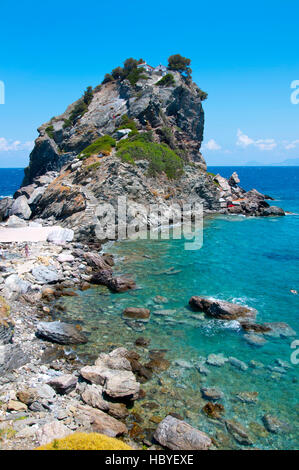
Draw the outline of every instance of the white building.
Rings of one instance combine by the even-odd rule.
[[[163,76],[167,74],[167,67],[161,64],[154,68],[145,62],[140,64],[139,65],[138,63],[137,68],[142,68],[146,70],[147,72],[152,73],[158,73]]]

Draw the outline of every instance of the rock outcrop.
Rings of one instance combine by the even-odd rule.
[[[257,313],[255,309],[232,303],[216,299],[194,296],[189,300],[190,307],[194,310],[198,310],[203,312],[207,315],[216,318],[226,320],[236,320],[242,318],[255,318]]]
[[[204,213],[214,212],[263,216],[284,216],[284,210],[268,205],[264,195],[255,190],[246,191],[239,186],[239,177],[235,172],[228,180],[219,175],[214,175],[206,172],[206,164],[200,150],[203,138],[204,114],[202,103],[204,96],[196,84],[178,72],[172,71],[173,80],[161,87],[161,73],[144,71],[135,83],[119,78],[90,90],[87,102],[85,96],[69,106],[63,114],[53,118],[38,129],[39,134],[30,157],[30,164],[26,170],[23,185],[14,195],[14,203],[4,199],[0,204],[0,219],[4,220],[13,214],[24,219],[43,219],[51,223],[58,220],[65,228],[73,229],[76,240],[98,237],[102,241],[113,238],[113,234],[101,231],[101,236],[97,231],[99,224],[106,229],[109,225],[103,213],[98,213],[97,209],[108,203],[116,211],[118,207],[118,196],[126,197],[128,210],[126,216],[127,224],[133,221],[140,203],[148,209],[151,204],[158,204],[162,215],[159,219],[159,226],[167,225],[177,217],[181,221],[181,209],[184,204],[202,203]],[[148,230],[157,220],[157,216],[141,216],[143,228]],[[132,143],[137,138],[138,143],[131,154],[119,151],[126,142]],[[100,150],[95,144],[102,137],[112,143]],[[162,151],[163,167],[150,159]],[[191,208],[191,216],[195,218],[195,212]]]

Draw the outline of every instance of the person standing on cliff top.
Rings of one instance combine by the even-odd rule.
[[[29,253],[29,248],[27,243],[25,246],[25,255],[28,259]]]

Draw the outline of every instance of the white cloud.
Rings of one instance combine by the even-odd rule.
[[[222,149],[220,148],[222,147],[218,144],[217,143],[214,139],[210,139],[203,147],[208,150],[215,151]]]
[[[284,148],[287,150],[293,149],[297,147],[298,144],[299,146],[299,140],[297,139],[298,140],[290,141],[283,141]]]
[[[3,137],[0,137],[0,152],[15,151],[19,151],[26,150],[31,151],[34,145],[34,141],[29,141],[23,142],[16,140],[15,141],[9,140]]]
[[[238,129],[237,134],[237,138],[236,145],[245,148],[252,145],[258,148],[263,151],[269,151],[274,149],[277,145],[276,141],[273,139],[261,139],[255,140],[251,138],[247,135],[243,133],[240,129]]]

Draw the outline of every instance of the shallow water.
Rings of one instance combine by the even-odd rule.
[[[280,338],[264,337],[268,341],[261,347],[249,345],[237,323],[193,317],[187,303],[192,295],[207,295],[253,307],[258,310],[257,322],[280,321],[286,322],[297,332],[299,296],[291,294],[290,289],[299,289],[299,276],[298,263],[299,249],[298,234],[299,218],[295,215],[289,215],[283,218],[246,218],[238,216],[206,218],[204,226],[204,243],[202,249],[195,251],[185,251],[183,240],[151,241],[124,241],[104,248],[116,256],[117,261],[116,272],[129,274],[135,278],[138,286],[137,290],[121,294],[113,294],[101,287],[93,288],[75,297],[63,299],[68,311],[63,316],[75,321],[81,320],[85,330],[90,333],[90,341],[77,349],[91,359],[100,352],[116,345],[127,345],[131,348],[137,337],[143,336],[151,339],[150,348],[165,348],[171,366],[143,386],[147,393],[146,401],[156,401],[160,406],[155,412],[146,410],[143,401],[136,403],[134,409],[145,416],[145,423],[150,427],[149,419],[153,414],[162,417],[171,410],[179,413],[191,424],[209,433],[216,438],[223,448],[240,447],[225,431],[223,423],[209,419],[200,411],[206,402],[201,398],[200,386],[215,386],[225,393],[221,402],[225,408],[224,418],[237,420],[248,429],[255,447],[269,449],[296,449],[298,445],[298,366],[289,362],[293,350],[289,347],[296,337]],[[276,173],[276,188],[272,179],[255,186],[259,190],[277,195],[280,199],[279,204],[287,210],[299,212],[298,181],[298,169],[294,172],[295,184],[291,192],[292,180],[289,172],[285,177],[283,187],[280,167]],[[142,332],[131,330],[120,315],[126,306],[150,307],[151,319]],[[220,367],[206,365],[209,372],[207,376],[200,374],[196,367],[201,357],[205,358],[211,353],[222,354],[226,357],[233,356],[248,364],[248,370],[242,371],[227,363]],[[277,434],[268,433],[263,426],[262,418],[267,412],[286,423],[285,431]],[[239,392],[258,392],[258,402],[254,404],[241,403],[236,396]],[[272,370],[278,358],[286,361],[290,367],[283,370]],[[153,300],[156,295],[162,295],[168,299],[167,303],[158,306]],[[155,313],[164,309],[173,310],[163,315]],[[259,362],[258,369],[251,366],[250,361]],[[188,364],[177,364],[176,360],[184,360]]]

